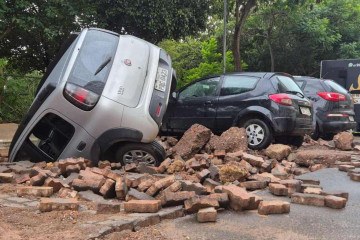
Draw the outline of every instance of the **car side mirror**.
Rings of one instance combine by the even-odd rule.
[[[173,97],[171,98],[177,99],[178,94],[176,93],[178,92],[172,92],[171,96]]]

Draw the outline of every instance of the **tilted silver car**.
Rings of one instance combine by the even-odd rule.
[[[106,30],[91,28],[71,36],[48,69],[40,83],[36,97],[14,136],[10,149],[10,161],[18,161],[24,158],[30,158],[34,161],[52,161],[69,157],[85,157],[96,163],[102,159],[119,161],[123,164],[143,161],[149,164],[158,165],[164,157],[164,150],[158,143],[154,142],[167,107],[170,92],[175,88],[176,80],[170,57],[164,50],[150,43],[135,37],[127,35],[121,35]]]

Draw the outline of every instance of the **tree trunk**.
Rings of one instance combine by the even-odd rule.
[[[236,18],[233,40],[233,52],[235,68],[235,71],[242,71],[241,62],[240,44],[243,28],[244,25],[247,18],[252,10],[256,5],[256,0],[250,0],[246,1],[240,0],[236,0],[235,13],[235,20]]]
[[[275,63],[273,49],[269,38],[266,38],[266,42],[267,40],[270,55],[271,63],[271,70],[269,71],[274,72],[275,70]]]

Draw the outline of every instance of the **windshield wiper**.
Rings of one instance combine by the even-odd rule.
[[[300,92],[296,91],[292,91],[289,90],[285,92],[288,93],[296,95],[300,95],[303,99],[304,98],[304,94]]]
[[[111,57],[108,58],[99,66],[94,75],[95,75],[95,76],[105,68],[111,60],[113,58]]]

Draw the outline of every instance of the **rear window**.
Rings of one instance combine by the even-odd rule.
[[[244,93],[252,90],[255,88],[259,78],[252,77],[246,76],[242,76],[233,75],[229,76],[225,76],[224,82],[221,91],[221,96],[233,95],[238,94]]]
[[[346,94],[348,93],[346,89],[343,88],[343,87],[336,83],[330,80],[325,80],[324,82],[331,90],[329,91],[339,93]]]
[[[83,43],[80,50],[71,73],[69,77],[68,82],[72,83],[91,91],[99,95],[101,94],[106,82],[116,50],[117,45],[119,40],[118,36],[104,32],[95,30],[89,30],[86,35]]]
[[[317,92],[321,91],[325,91],[324,87],[322,85],[320,80],[308,80],[304,89],[303,90],[306,95],[317,95]]]
[[[276,89],[279,93],[298,92],[302,93],[302,91],[298,85],[296,84],[292,78],[285,76],[276,76],[272,78],[272,81]]]

